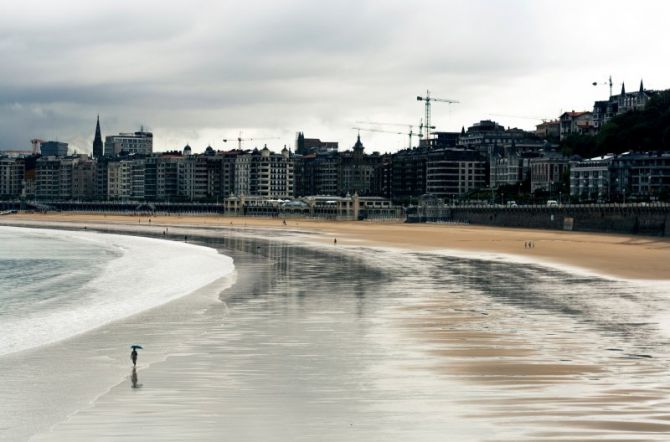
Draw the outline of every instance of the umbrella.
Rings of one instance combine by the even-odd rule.
[[[140,345],[134,344],[130,346],[131,348],[135,350],[136,349],[142,349],[144,348]]]

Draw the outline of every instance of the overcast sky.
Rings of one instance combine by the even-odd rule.
[[[433,124],[440,130],[458,130],[482,119],[492,118],[506,126],[533,128],[540,118],[555,118],[564,110],[591,109],[594,100],[608,97],[607,78],[611,73],[617,93],[625,80],[627,90],[636,90],[642,77],[647,88],[670,89],[669,26],[670,2],[650,0],[622,1],[571,0],[313,1],[252,0],[240,1],[65,1],[3,0],[0,4],[0,149],[29,149],[31,138],[63,140],[80,152],[90,152],[96,115],[100,114],[103,135],[139,130],[141,125],[154,132],[154,151],[182,148],[188,142],[199,153],[209,144],[218,149],[236,148],[236,143],[223,144],[222,139],[237,136],[274,139],[243,144],[245,148],[266,142],[274,150],[293,144],[297,130],[326,141],[339,141],[341,150],[350,148],[355,141],[357,121],[375,121],[418,125],[425,108],[415,98],[430,89],[434,97],[458,100],[458,104],[434,103]],[[407,136],[369,132],[360,132],[367,151],[395,151],[407,145]],[[385,128],[404,131],[400,125]]]

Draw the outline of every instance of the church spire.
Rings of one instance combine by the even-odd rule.
[[[641,79],[640,83],[640,87],[639,92],[642,93],[644,92],[643,80]]]
[[[99,118],[98,114],[96,124],[95,135],[93,143],[93,158],[99,158],[103,156],[103,145],[101,135],[100,123]]]
[[[625,82],[622,82],[621,94],[622,96],[626,94],[625,87]]]
[[[362,141],[361,143],[360,137],[360,133],[358,133],[357,137],[357,141],[354,146],[354,148],[363,148]]]
[[[364,147],[361,141],[360,136],[360,132],[357,137],[357,141],[353,147],[353,150],[355,154],[362,154]]]

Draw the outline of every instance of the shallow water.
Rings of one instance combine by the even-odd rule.
[[[374,440],[424,441],[441,440],[668,440],[670,420],[666,287],[571,275],[545,267],[449,257],[438,254],[323,246],[316,250],[289,243],[229,236],[221,239],[192,238],[220,248],[235,259],[238,281],[215,300],[218,289],[156,310],[138,320],[106,328],[106,333],[144,334],[152,342],[137,373],[139,388],[132,388],[129,364],[124,370],[125,379],[47,431],[41,431],[35,440]],[[98,342],[101,336],[82,336],[83,343]]]

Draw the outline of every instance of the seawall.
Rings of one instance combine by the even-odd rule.
[[[613,205],[572,205],[557,207],[531,206],[505,207],[457,207],[445,208],[438,211],[426,210],[408,218],[408,222],[420,222],[441,221],[507,227],[537,228],[542,229],[621,233],[670,237],[670,205],[645,206],[632,204],[628,205],[611,204]]]

